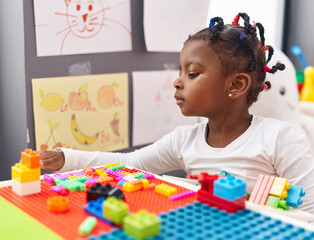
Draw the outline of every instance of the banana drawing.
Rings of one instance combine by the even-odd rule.
[[[98,137],[99,133],[97,132],[94,136],[90,137],[88,137],[81,132],[78,127],[75,117],[75,116],[73,113],[71,120],[71,128],[73,135],[78,142],[84,145],[88,145],[93,143]]]

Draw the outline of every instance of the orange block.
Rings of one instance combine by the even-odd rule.
[[[40,168],[40,162],[39,164],[40,159],[40,155],[35,151],[34,151],[31,149],[25,149],[25,151],[23,152],[21,152],[21,156],[22,164],[26,165],[28,168],[32,169],[36,168]]]
[[[68,197],[60,196],[55,196],[47,199],[47,206],[49,211],[54,212],[63,212],[67,210],[68,209],[69,201]]]

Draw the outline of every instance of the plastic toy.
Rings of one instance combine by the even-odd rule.
[[[128,206],[123,200],[115,198],[116,197],[110,196],[112,197],[108,197],[103,203],[103,208],[104,216],[113,222],[118,225],[122,223],[124,217],[126,217],[128,212]]]
[[[126,234],[135,237],[135,238],[140,240],[157,235],[160,231],[160,219],[156,215],[148,213],[147,211],[142,210],[137,213],[126,216],[123,221],[123,229]]]
[[[97,219],[94,217],[87,217],[82,223],[79,227],[79,234],[85,236],[91,233],[97,223]]]
[[[11,167],[12,181],[12,191],[16,193],[21,196],[23,196],[38,193],[41,191],[40,175],[41,171],[40,172],[39,162],[40,156],[35,152],[30,149],[26,149],[25,151],[21,153],[21,163],[17,163]]]
[[[294,55],[298,57],[301,63],[303,68],[306,68],[308,65],[305,59],[301,49],[299,46],[296,45],[291,47],[291,51]]]
[[[309,66],[304,69],[304,84],[300,93],[300,100],[303,101],[309,101],[314,102],[314,68],[313,66]]]
[[[305,192],[304,192],[302,187],[300,186],[295,185],[291,185],[290,189],[289,189],[287,198],[285,199],[287,203],[288,206],[293,206],[291,207],[299,208],[297,207],[303,203],[303,202],[301,198],[304,196],[305,196]]]
[[[174,195],[170,196],[170,197],[169,199],[173,201],[174,201],[190,196],[195,194],[195,192],[193,191],[189,191],[181,193]]]
[[[64,211],[68,210],[69,200],[67,197],[59,196],[54,196],[56,197],[51,197],[47,199],[47,206],[49,211],[54,212],[66,212]]]
[[[271,195],[280,197],[283,201],[287,196],[288,194],[288,190],[290,189],[290,184],[287,179],[278,177],[276,177],[273,183],[269,193]]]
[[[219,197],[232,201],[242,197],[246,194],[246,184],[240,179],[236,179],[232,176],[228,174],[226,178],[222,178],[215,181],[214,182],[214,189],[213,194]]]
[[[244,190],[244,195],[241,189],[241,194],[237,195],[238,198],[232,201],[229,200],[218,196],[214,195],[214,182],[218,180],[218,175],[209,175],[206,173],[201,173],[199,177],[198,178],[201,185],[201,189],[197,192],[197,200],[198,200],[203,203],[209,204],[210,206],[214,206],[220,209],[226,210],[228,213],[232,213],[236,212],[245,208],[246,194]],[[231,176],[229,176],[229,178],[234,178]],[[242,197],[239,196],[242,195]]]
[[[100,197],[105,197],[105,198],[109,196],[114,196],[118,199],[124,199],[124,195],[122,191],[119,188],[113,187],[109,184],[103,185],[99,184],[101,183],[97,183],[88,190],[87,191],[87,201],[96,200]]]
[[[302,239],[314,239],[314,232],[309,231],[275,219],[247,209],[231,214],[227,214],[226,212],[196,201],[192,204],[188,204],[173,210],[160,214],[161,226],[161,232],[154,237],[149,237],[148,240],[175,239],[185,240],[198,239],[231,239],[235,240],[252,239],[283,239],[287,240]],[[96,236],[92,236],[87,240],[114,240],[119,239],[130,240],[134,240],[133,235],[129,236],[121,229],[114,229],[109,233]]]
[[[169,197],[173,195],[177,194],[177,188],[171,186],[163,183],[158,185],[155,188],[156,193],[158,193],[167,197]]]
[[[249,203],[250,202],[260,205],[265,205],[268,197],[269,196],[269,192],[272,186],[275,179],[275,177],[266,175],[260,174],[255,184],[249,199]]]
[[[273,196],[269,195],[265,205],[267,206],[271,206],[271,207],[279,209],[288,210],[289,208],[286,201],[285,200],[281,200],[281,198],[277,196]]]

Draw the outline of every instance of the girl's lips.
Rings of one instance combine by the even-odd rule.
[[[177,101],[176,102],[178,105],[184,103],[185,101],[185,99],[176,94],[175,93],[174,97]]]

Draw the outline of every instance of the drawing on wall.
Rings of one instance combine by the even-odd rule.
[[[32,79],[33,97],[33,106],[36,150],[51,150],[57,147],[67,147],[75,149],[94,151],[94,150],[105,151],[112,151],[129,148],[129,120],[128,77],[127,73],[118,73],[116,74],[106,74],[63,77]]]
[[[159,139],[164,135],[175,129],[178,125],[189,125],[197,123],[200,120],[196,117],[186,117],[182,115],[180,109],[177,105],[174,97],[175,89],[172,84],[179,75],[179,71],[167,71],[152,71],[132,72],[133,82],[133,146],[137,146],[151,143]]]
[[[94,53],[103,52],[130,51],[132,47],[131,40],[130,0],[45,0],[34,0],[37,56],[65,55],[72,54]]]
[[[208,26],[207,18],[209,1],[207,0],[163,0],[154,1],[148,0],[144,0],[144,32],[147,51],[168,52],[180,52],[184,42],[187,40],[188,36]]]

